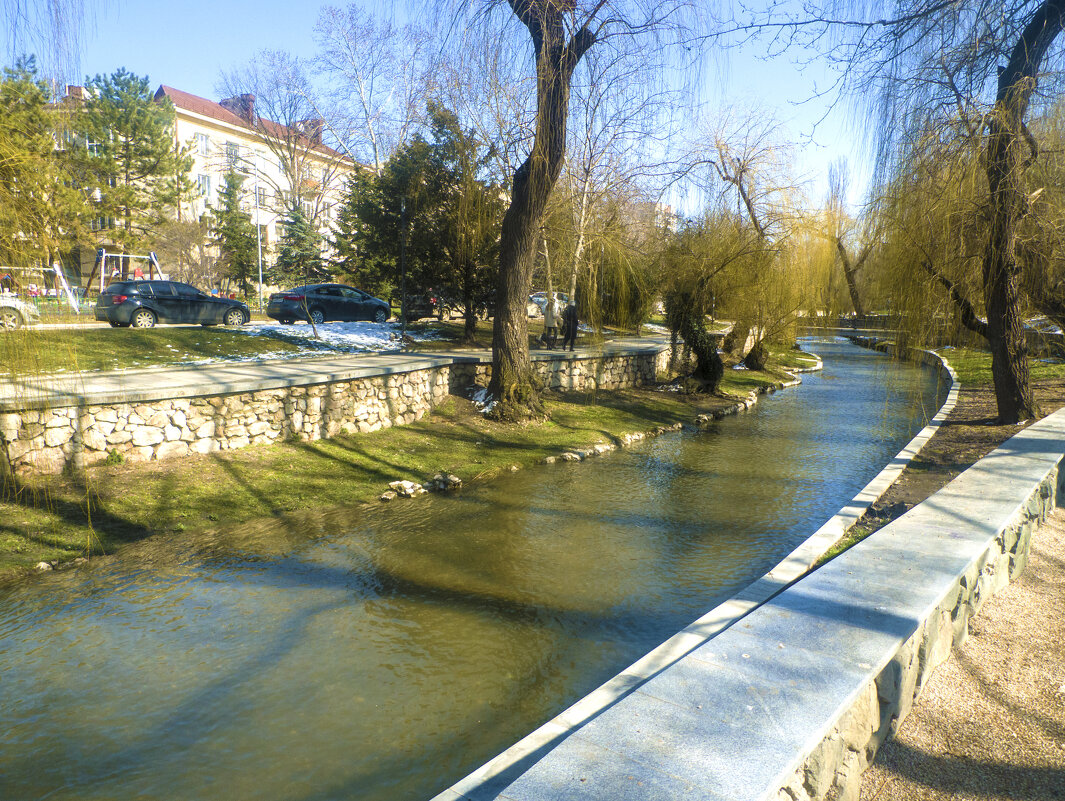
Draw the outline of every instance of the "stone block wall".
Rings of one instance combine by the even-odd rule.
[[[532,364],[534,374],[544,387],[560,391],[612,390],[654,383],[658,374],[667,370],[669,359],[668,349],[581,358],[569,358],[567,354],[561,354],[560,358],[534,360]],[[452,392],[474,385],[487,387],[491,379],[491,364],[466,362],[453,364],[451,370]]]
[[[165,399],[134,404],[111,404],[0,413],[0,428],[11,464],[17,469],[53,474],[67,466],[80,467],[104,461],[113,450],[129,461],[144,461],[236,449],[291,438],[314,440],[343,433],[367,432],[417,421],[448,395],[448,368],[443,367],[336,382],[191,398]]]
[[[1032,533],[1060,503],[1065,491],[1065,474],[1060,464],[1047,475],[986,550],[959,576],[938,606],[929,614],[911,637],[903,643],[873,681],[865,686],[793,776],[776,794],[777,801],[824,801],[828,799],[857,799],[862,775],[883,742],[895,735],[934,670],[949,657],[955,644],[963,643],[968,633],[968,624],[990,597],[1016,579],[1027,565]]]
[[[134,403],[92,404],[90,398],[83,406],[0,411],[0,445],[6,446],[9,463],[19,472],[57,473],[67,467],[79,468],[102,462],[114,451],[128,461],[144,461],[223,451],[292,438],[314,440],[344,433],[363,433],[419,420],[450,393],[475,385],[487,386],[491,364],[458,361],[450,365],[347,380],[199,397],[171,398]],[[658,369],[664,369],[664,354],[645,350],[579,359],[564,358],[533,362],[538,375],[546,385],[559,390],[614,389],[652,382]]]

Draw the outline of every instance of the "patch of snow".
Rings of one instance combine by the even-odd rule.
[[[658,334],[666,335],[670,334],[670,330],[666,326],[650,323],[643,323],[642,328],[650,332]]]
[[[475,386],[468,391],[468,398],[475,404],[476,408],[484,414],[486,414],[494,408],[497,402],[490,394],[487,388]]]
[[[394,350],[402,347],[404,342],[399,323],[349,322],[329,322],[317,326],[320,341],[338,349],[349,352]],[[305,339],[310,347],[314,341],[314,329],[310,324],[279,325],[266,324],[238,329],[249,336],[278,335],[291,339]],[[408,329],[405,336],[411,341],[428,341],[441,338],[437,331],[415,330]]]

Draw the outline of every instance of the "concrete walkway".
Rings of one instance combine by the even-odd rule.
[[[487,349],[462,349],[428,353],[403,351],[303,357],[299,358],[189,365],[67,374],[47,374],[0,381],[0,410],[112,403],[137,403],[170,398],[207,396],[332,382],[446,366],[456,363],[491,362],[491,351]],[[531,351],[532,360],[579,359],[624,352],[660,349],[668,344],[664,337],[621,337],[595,347],[581,346],[574,352],[535,350]]]

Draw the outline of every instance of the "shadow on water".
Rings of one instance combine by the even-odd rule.
[[[55,574],[0,594],[0,652],[5,667],[0,692],[0,797],[66,799],[153,798],[426,799],[543,722],[761,573],[854,495],[925,421],[937,390],[934,376],[840,344],[822,344],[826,373],[806,377],[804,386],[763,400],[752,412],[718,422],[710,432],[672,434],[585,463],[512,474],[453,496],[435,496],[404,504],[278,516],[239,529],[170,541],[148,540],[81,570]],[[912,402],[918,385],[927,410]]]

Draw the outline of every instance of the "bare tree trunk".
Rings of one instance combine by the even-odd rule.
[[[1019,309],[1019,283],[1020,267],[1017,256],[1017,237],[1019,225],[1030,208],[1023,182],[1023,174],[1034,158],[1022,160],[1021,147],[1035,147],[1024,125],[1024,119],[1036,82],[1040,63],[1065,24],[1065,0],[1047,0],[1037,10],[1022,33],[1006,66],[1000,70],[995,107],[990,118],[986,158],[990,197],[990,230],[983,261],[983,275],[987,324],[987,337],[992,354],[992,371],[1000,422],[1013,423],[1039,415],[1030,386],[1026,344]]]
[[[565,153],[566,130],[572,72],[583,55],[595,41],[595,34],[583,26],[570,40],[566,33],[564,7],[553,0],[509,0],[513,12],[529,30],[535,48],[537,77],[537,108],[535,134],[531,153],[514,174],[511,203],[502,222],[499,272],[493,333],[493,371],[490,389],[497,399],[496,414],[500,419],[524,419],[540,413],[539,391],[534,383],[529,353],[526,299],[530,288],[535,259],[536,240],[548,199],[561,170]]]
[[[864,317],[865,313],[858,290],[856,277],[858,271],[858,267],[852,264],[841,237],[835,237],[837,250],[841,258],[843,270],[853,307],[856,314],[860,317]]]
[[[583,178],[579,214],[577,226],[578,236],[575,246],[572,269],[570,277],[568,297],[570,301],[574,301],[576,297],[576,291],[579,267],[584,253],[586,242],[585,228],[587,220],[590,190],[590,173],[586,172]]]

